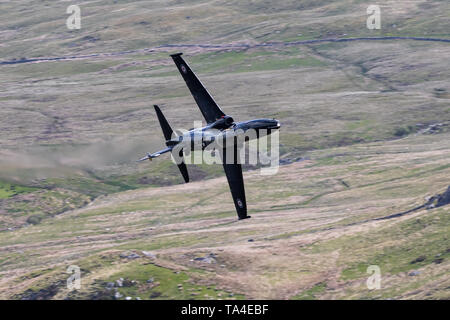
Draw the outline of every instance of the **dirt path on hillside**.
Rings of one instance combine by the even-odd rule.
[[[0,65],[5,65],[29,63],[46,62],[82,59],[103,58],[120,56],[134,54],[145,54],[155,52],[166,51],[170,49],[196,49],[202,51],[218,51],[228,49],[246,49],[270,47],[284,47],[304,45],[331,42],[373,41],[394,40],[409,40],[418,41],[441,42],[449,43],[450,39],[439,38],[415,37],[389,36],[391,37],[365,37],[343,38],[316,39],[285,42],[268,42],[252,44],[248,43],[213,44],[164,44],[156,47],[139,49],[106,53],[95,53],[83,55],[75,55],[55,57],[47,57],[25,58],[21,59],[0,61]]]

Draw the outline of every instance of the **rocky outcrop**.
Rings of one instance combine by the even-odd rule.
[[[450,204],[450,185],[447,190],[442,194],[438,196],[437,202],[436,206],[438,207]]]
[[[450,203],[450,185],[445,192],[429,198],[428,199],[426,203],[412,209],[402,212],[394,214],[393,214],[383,217],[371,219],[375,221],[380,220],[385,220],[399,217],[425,208],[428,209],[432,209],[440,207],[445,205],[449,205]],[[364,221],[362,222],[367,222],[368,220]]]
[[[426,208],[429,209],[431,209],[439,207],[450,204],[450,185],[445,192],[441,194],[439,194],[430,198],[426,204]]]

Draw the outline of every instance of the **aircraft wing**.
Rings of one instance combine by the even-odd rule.
[[[186,83],[191,93],[199,107],[201,112],[205,119],[208,124],[214,122],[224,116],[225,116],[224,112],[223,112],[203,85],[188,65],[181,56],[183,53],[172,54],[171,56],[175,63],[179,71]]]
[[[241,164],[236,163],[230,164],[224,163],[223,165],[231,192],[232,196],[239,219],[243,219],[250,218],[247,214],[247,208],[245,195],[245,191],[243,177]]]

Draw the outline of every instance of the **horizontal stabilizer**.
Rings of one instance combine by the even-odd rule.
[[[184,163],[183,153],[183,149],[179,150],[179,156],[183,161],[180,162],[182,163],[177,164],[178,167],[182,175],[185,182],[188,183],[189,181],[189,176],[187,168],[185,162]],[[173,153],[177,151],[175,150],[173,150],[172,153],[172,158],[174,158]]]
[[[177,165],[182,175],[185,182],[188,183],[189,181],[189,176],[186,165],[183,161],[182,163],[181,163]]]

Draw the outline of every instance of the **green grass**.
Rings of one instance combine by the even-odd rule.
[[[291,296],[291,300],[314,300],[318,297],[315,297],[321,294],[325,291],[327,287],[326,283],[318,283],[311,288],[300,293],[292,297]]]
[[[199,64],[198,72],[205,73],[211,73],[221,71],[234,73],[245,72],[280,70],[289,68],[308,67],[322,67],[327,64],[313,57],[302,54],[298,48],[288,48],[281,51],[277,51],[259,50],[255,52],[239,51],[214,53],[198,55],[193,58],[191,64]],[[298,58],[294,56],[299,55]]]
[[[4,199],[12,197],[19,194],[31,192],[38,190],[39,188],[24,186],[15,184],[7,183],[9,182],[0,181],[0,199]]]
[[[236,294],[230,295],[231,292],[217,289],[214,285],[199,285],[194,283],[186,272],[181,272],[172,270],[149,263],[143,264],[135,263],[131,263],[123,270],[106,279],[105,282],[114,282],[121,278],[130,282],[133,280],[137,282],[128,286],[118,288],[118,291],[123,295],[122,299],[128,296],[134,298],[139,297],[142,299],[159,299],[172,300],[199,299],[203,300],[208,299],[244,299],[244,295]],[[150,278],[154,281],[149,284],[147,282]]]
[[[371,233],[352,236],[344,236],[340,238],[322,242],[313,245],[308,249],[314,252],[328,252],[339,249],[341,253],[340,262],[348,265],[341,273],[341,280],[349,280],[367,277],[367,266],[374,265],[382,266],[382,273],[396,274],[413,270],[432,264],[438,254],[445,260],[450,256],[448,241],[445,235],[450,229],[450,219],[447,211],[440,209],[430,210],[427,215],[415,219],[411,219],[386,228],[375,230]],[[376,247],[384,242],[384,237],[390,237],[392,245],[384,245],[381,249],[367,250],[368,246]],[[424,261],[414,262],[418,257],[425,257]]]
[[[113,66],[117,64],[117,62],[89,62],[81,60],[79,61],[61,61],[51,62],[51,68],[47,67],[50,65],[41,63],[35,64],[29,64],[19,65],[14,69],[14,73],[22,75],[27,78],[52,77],[63,77],[76,75],[80,74],[91,73],[96,73],[103,70]]]

